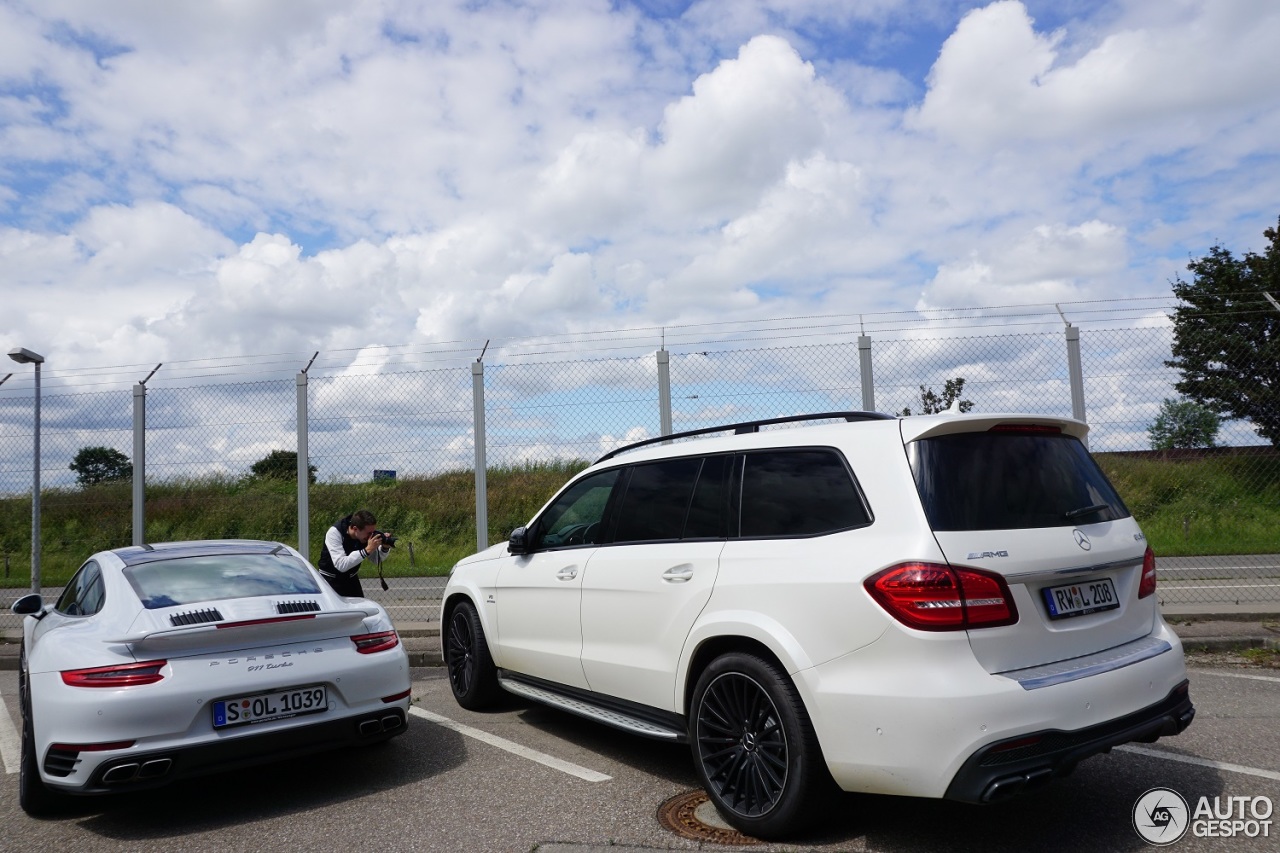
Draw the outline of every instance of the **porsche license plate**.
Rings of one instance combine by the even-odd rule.
[[[213,728],[224,728],[263,722],[325,711],[328,705],[326,688],[322,686],[309,686],[220,700],[213,703]]]
[[[1050,618],[1058,619],[1117,609],[1120,605],[1112,579],[1106,577],[1078,583],[1042,589]]]

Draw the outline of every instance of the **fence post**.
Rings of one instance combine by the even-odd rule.
[[[662,348],[656,352],[659,390],[660,424],[660,434],[665,436],[672,433],[672,419],[669,359],[670,353]]]
[[[1086,421],[1086,414],[1081,356],[1079,328],[1068,323],[1065,330],[1067,346],[1069,375],[1072,405],[1072,416],[1077,420]],[[1087,435],[1084,445],[1088,446]]]
[[[487,534],[487,478],[485,413],[484,396],[484,366],[481,358],[471,364],[473,392],[473,426],[475,455],[476,531],[477,551],[483,551],[488,547]]]
[[[305,368],[296,375],[296,392],[297,414],[296,424],[297,462],[297,473],[298,551],[309,562],[309,432],[308,409],[308,378]]]
[[[871,338],[864,334],[859,336],[858,342],[861,381],[862,411],[875,412],[874,388],[871,355]]]
[[[146,386],[144,381],[136,384],[133,389],[133,451],[132,474],[132,545],[137,546],[143,545],[145,540],[145,482],[146,410]]]

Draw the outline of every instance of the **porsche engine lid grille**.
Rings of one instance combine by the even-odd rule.
[[[276,609],[279,614],[287,614],[311,612],[317,612],[321,609],[319,603],[313,600],[300,600],[298,601],[285,601],[277,602]]]
[[[171,615],[170,620],[174,627],[222,621],[224,617],[216,608],[199,609]]]

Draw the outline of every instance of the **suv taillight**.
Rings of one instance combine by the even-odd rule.
[[[1157,586],[1156,560],[1153,550],[1148,546],[1144,554],[1142,572],[1138,592],[1138,599],[1153,595]]]
[[[1019,618],[1006,581],[999,575],[981,570],[938,564],[913,562],[891,567],[868,578],[863,584],[868,592],[889,614],[908,627],[929,631],[950,631],[1014,624]]]

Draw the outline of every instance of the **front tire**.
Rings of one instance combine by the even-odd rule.
[[[752,654],[736,652],[717,657],[698,678],[689,713],[690,739],[696,769],[706,792],[726,821],[744,834],[763,839],[775,839],[805,827],[809,818],[827,801],[832,784],[808,715],[791,681],[777,664]]]
[[[462,601],[451,611],[445,639],[445,658],[452,692],[459,705],[469,710],[482,710],[492,706],[500,695],[501,689],[498,684],[496,669],[491,658],[482,624],[475,608],[469,601]]]

